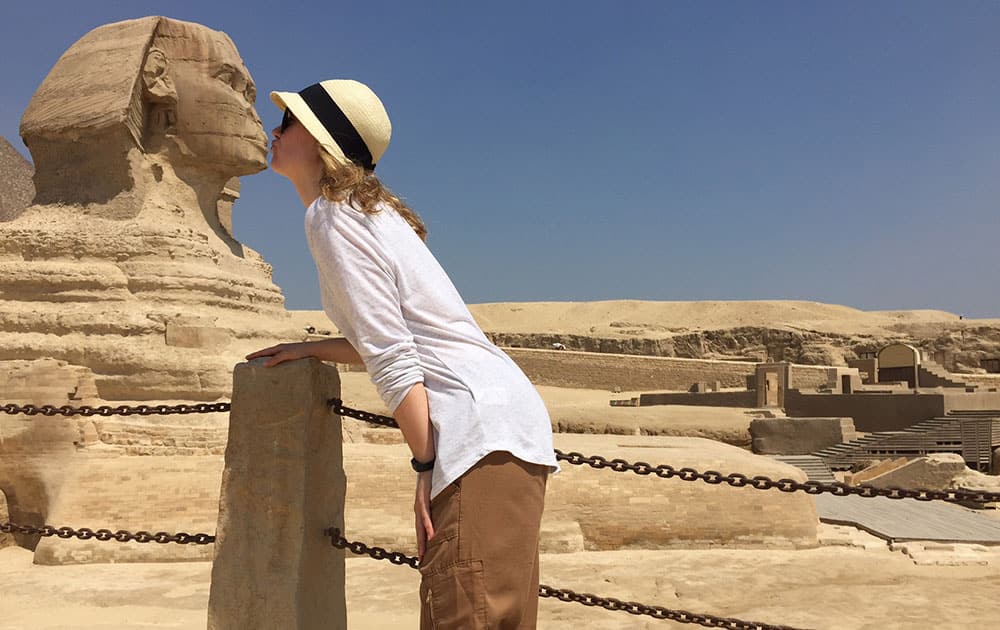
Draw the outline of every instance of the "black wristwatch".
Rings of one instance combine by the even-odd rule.
[[[436,458],[432,458],[429,462],[420,462],[415,458],[411,458],[411,466],[415,472],[424,472],[432,470],[435,466]]]

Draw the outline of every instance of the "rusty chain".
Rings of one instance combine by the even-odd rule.
[[[139,531],[134,533],[124,530],[112,531],[108,529],[99,529],[60,527],[45,525],[38,527],[7,522],[2,522],[0,526],[0,533],[15,533],[48,537],[54,536],[62,539],[77,538],[81,540],[95,539],[102,542],[113,540],[119,542],[157,543],[162,544],[167,543],[205,545],[214,543],[216,539],[215,535],[202,533],[190,534],[186,532],[180,532],[176,533]]]
[[[556,449],[556,459],[574,465],[587,465],[596,469],[609,469],[615,472],[631,472],[640,476],[655,475],[660,478],[677,478],[684,481],[702,481],[714,485],[725,483],[732,487],[748,487],[759,490],[777,489],[788,493],[800,491],[813,495],[829,493],[835,496],[855,495],[865,498],[883,497],[893,499],[910,498],[921,501],[942,500],[952,502],[973,502],[977,503],[1000,502],[1000,492],[977,491],[956,489],[940,490],[892,488],[877,488],[865,485],[853,486],[838,482],[828,483],[813,481],[800,482],[787,478],[776,480],[763,476],[749,477],[740,473],[725,475],[716,471],[701,472],[692,468],[675,468],[667,464],[653,465],[641,461],[632,463],[622,459],[609,460],[599,455],[587,456],[577,452],[565,453]],[[12,404],[0,405],[0,411],[12,415],[21,414],[31,416],[104,416],[199,414],[231,411],[231,402],[168,405],[108,406],[88,406],[20,405]],[[343,406],[342,400],[336,398],[329,401],[334,413],[355,418],[370,423],[388,427],[399,428],[394,418]]]
[[[865,498],[883,497],[893,499],[911,498],[921,501],[941,500],[954,502],[965,501],[982,503],[1000,501],[1000,493],[955,489],[938,491],[925,489],[881,488],[863,485],[853,486],[840,482],[827,483],[816,481],[799,482],[788,478],[774,480],[762,475],[751,477],[738,473],[724,474],[712,470],[701,472],[688,467],[677,469],[667,464],[653,465],[643,462],[631,463],[623,459],[607,459],[599,455],[589,457],[577,452],[565,453],[556,449],[556,459],[576,465],[586,465],[598,469],[609,469],[616,472],[631,472],[643,476],[652,474],[664,479],[675,478],[685,481],[701,481],[713,485],[727,484],[733,487],[748,487],[759,490],[777,489],[782,492],[790,493],[800,491],[812,495],[828,493],[838,496],[856,495]]]
[[[677,469],[667,464],[653,465],[641,461],[632,463],[619,458],[609,460],[599,455],[587,456],[577,452],[566,453],[555,448],[556,459],[574,465],[586,465],[596,469],[609,469],[615,472],[629,472],[642,476],[654,475],[664,479],[676,478],[685,481],[702,481],[711,485],[727,484],[732,487],[746,487],[759,490],[777,489],[782,492],[791,493],[800,491],[812,495],[827,493],[837,496],[855,495],[865,498],[883,497],[893,499],[911,498],[920,501],[942,500],[952,502],[974,502],[979,503],[1000,502],[1000,492],[977,491],[956,489],[942,490],[891,488],[879,488],[865,485],[853,486],[839,482],[827,483],[816,481],[799,482],[788,478],[774,480],[762,475],[751,477],[738,473],[724,474],[711,470],[703,472],[687,467]],[[399,427],[393,418],[343,406],[342,400],[336,398],[329,401],[334,413],[389,427]]]
[[[0,406],[0,411],[7,414],[16,415],[21,414],[31,416],[39,415],[48,416],[55,416],[59,415],[69,417],[78,415],[87,417],[97,415],[106,417],[136,415],[148,416],[153,415],[198,414],[220,412],[227,412],[231,410],[231,403],[227,402],[211,403],[182,404],[172,405],[145,405],[131,406],[123,405],[114,407],[105,405],[96,407],[86,405],[78,407],[46,405],[38,406],[29,404],[25,405],[7,404]]]
[[[659,619],[666,619],[681,623],[693,623],[708,627],[723,628],[735,630],[796,630],[788,626],[768,624],[671,609],[659,606],[653,606],[585,593],[577,593],[568,589],[560,589],[541,584],[539,590],[539,598],[554,598],[564,602],[574,602],[590,607],[600,607],[612,611],[620,611],[635,615],[644,615]],[[359,541],[348,541],[338,528],[328,528],[324,533],[329,536],[333,547],[347,550],[357,555],[365,555],[377,560],[386,560],[396,565],[419,568],[419,559],[396,551],[390,551],[378,546],[371,546]]]
[[[327,528],[323,533],[330,537],[332,546],[339,549],[346,549],[357,555],[366,555],[377,560],[387,560],[393,564],[401,566],[405,565],[415,569],[419,568],[419,559],[414,556],[408,556],[400,552],[390,551],[378,546],[371,546],[359,541],[349,541],[341,535],[341,531],[337,528]]]
[[[338,398],[334,398],[329,401],[332,411],[337,415],[350,417],[373,424],[393,428],[399,428],[398,424],[394,418],[360,410],[344,406],[342,400]]]

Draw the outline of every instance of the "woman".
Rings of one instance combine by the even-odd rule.
[[[414,507],[417,544],[421,563],[421,628],[534,628],[537,622],[538,538],[547,474],[557,471],[548,414],[536,390],[512,360],[485,338],[447,275],[424,244],[426,231],[420,218],[378,180],[373,170],[388,145],[391,129],[383,104],[371,90],[357,81],[331,79],[296,92],[273,92],[270,98],[285,112],[280,126],[272,131],[272,169],[292,181],[306,209],[305,224],[310,249],[317,266],[324,309],[345,338],[279,345],[250,354],[247,358],[269,357],[266,366],[309,356],[340,363],[364,363],[377,390],[399,425],[414,458],[410,461],[417,475]]]

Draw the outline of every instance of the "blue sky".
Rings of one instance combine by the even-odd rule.
[[[871,309],[938,308],[974,317],[1000,316],[1000,1],[679,2],[364,2],[53,2],[39,1],[6,5],[0,25],[0,133],[26,152],[16,135],[20,115],[54,61],[73,41],[98,24],[155,14],[199,22],[231,34],[258,85],[258,109],[269,130],[280,117],[264,95],[272,89],[296,90],[325,78],[351,77],[370,84],[386,103],[394,125],[393,142],[378,168],[383,180],[421,213],[430,230],[428,243],[468,302],[621,299],[677,300],[804,299]],[[268,259],[291,308],[320,308],[315,273],[301,229],[303,209],[288,181],[269,171],[242,180],[242,197],[233,211],[236,235]]]

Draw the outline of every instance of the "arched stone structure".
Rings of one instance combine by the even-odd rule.
[[[911,345],[900,343],[896,343],[883,347],[878,354],[878,382],[883,383],[894,381],[907,382],[910,388],[918,387],[918,375],[922,357],[919,349]]]

